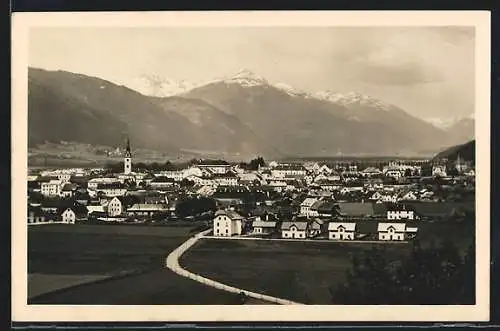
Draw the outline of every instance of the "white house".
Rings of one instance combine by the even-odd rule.
[[[238,184],[238,177],[233,173],[229,172],[223,175],[215,175],[213,179],[216,184],[222,186],[237,186]]]
[[[98,184],[96,190],[95,188],[96,195],[100,192],[102,192],[105,196],[109,197],[122,196],[126,194],[127,190],[125,186],[121,183],[117,182],[119,183],[106,183]],[[90,195],[90,190],[89,193]]]
[[[319,172],[323,174],[328,174],[328,175],[332,174],[333,170],[334,169],[330,169],[326,164],[324,165],[323,165],[319,168]]]
[[[71,208],[67,208],[61,215],[62,222],[64,223],[71,224],[75,224],[76,220],[76,215],[74,211]]]
[[[187,169],[183,170],[183,174],[184,178],[191,176],[201,177],[205,174],[204,173],[199,167],[194,166]]]
[[[157,176],[156,178],[152,179],[150,183],[148,184],[154,189],[164,189],[172,187],[174,184],[175,186],[175,179],[169,177],[161,176]]]
[[[107,210],[108,216],[113,217],[121,215],[124,212],[123,207],[124,207],[121,200],[117,197],[113,197],[109,202],[107,206]]]
[[[380,169],[373,167],[368,167],[360,172],[363,177],[368,177],[377,176],[382,174],[382,172]]]
[[[73,185],[69,183],[66,183],[65,185],[64,183],[60,192],[60,196],[64,198],[71,197],[72,197],[74,192],[73,187]]]
[[[405,192],[401,192],[398,197],[398,200],[414,201],[418,200],[418,196],[415,192],[411,191],[403,191]]]
[[[215,217],[213,221],[213,236],[226,236],[241,235],[243,232],[244,218],[233,210],[219,210],[215,213]]]
[[[230,171],[231,167],[231,165],[227,164],[200,164],[196,166],[203,171],[203,170],[207,170],[214,174],[224,174]]]
[[[434,165],[432,169],[432,175],[438,177],[446,177],[447,175],[446,167],[444,166],[438,165]]]
[[[182,181],[185,177],[185,172],[182,170],[173,170],[169,171],[163,171],[160,173],[162,177],[163,176],[168,178],[172,178],[175,181]]]
[[[275,167],[271,170],[271,175],[276,178],[282,178],[290,176],[304,176],[308,173],[307,172],[303,165],[297,164],[282,164]]]
[[[69,173],[61,173],[57,174],[58,181],[59,180],[63,183],[69,183],[71,178],[71,174]]]
[[[62,188],[62,182],[59,180],[51,180],[48,182],[42,182],[41,185],[41,194],[45,196],[52,196],[52,197],[56,196],[60,196]]]
[[[381,202],[390,203],[396,203],[397,201],[397,194],[387,193],[383,193],[381,198],[380,200]]]
[[[134,215],[139,216],[152,216],[156,214],[161,214],[166,212],[170,210],[166,204],[134,204],[133,206],[127,209],[127,213],[132,216]]]
[[[319,199],[307,197],[300,205],[300,214],[308,217],[311,216],[311,208],[318,200]]]
[[[107,211],[107,206],[105,205],[88,205],[86,206],[88,214],[95,213],[106,213]]]
[[[395,223],[379,223],[378,228],[379,240],[388,241],[402,241],[405,239],[406,225],[405,223],[393,222]]]
[[[414,220],[416,217],[414,210],[410,209],[403,205],[404,206],[389,207],[387,211],[387,219],[390,220],[399,220],[403,219]]]
[[[354,240],[354,238],[356,227],[356,223],[354,222],[330,222],[328,226],[329,238],[329,239],[336,240]]]
[[[308,222],[304,221],[299,221],[295,222],[283,222],[281,226],[281,230],[282,238],[295,239],[305,239],[306,237],[307,232],[308,228]]]
[[[118,178],[112,177],[98,177],[90,180],[88,182],[87,186],[89,190],[96,190],[99,184],[105,184],[120,183],[120,181]]]
[[[385,176],[388,177],[390,177],[396,179],[398,179],[402,177],[404,173],[403,172],[402,170],[398,169],[389,169],[385,172]]]
[[[273,232],[276,228],[276,226],[277,222],[273,221],[267,221],[263,220],[259,218],[256,218],[252,224],[254,234],[268,234]]]

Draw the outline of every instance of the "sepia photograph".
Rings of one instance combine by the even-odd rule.
[[[248,13],[157,13],[56,13],[18,14],[13,19],[13,242],[13,295],[19,318],[38,320],[122,319],[230,321],[235,320],[487,320],[489,311],[489,46],[489,14],[482,12],[404,13],[400,12],[316,13]]]

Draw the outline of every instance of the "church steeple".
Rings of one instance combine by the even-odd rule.
[[[130,142],[129,138],[127,138],[126,149],[124,157],[124,174],[130,174],[132,170],[132,157],[131,153]]]

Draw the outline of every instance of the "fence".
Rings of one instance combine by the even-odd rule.
[[[288,305],[293,304],[295,305],[302,304],[288,300],[274,297],[230,286],[224,284],[204,277],[193,273],[183,268],[179,264],[179,257],[199,240],[199,239],[212,230],[210,229],[199,233],[189,239],[169,254],[166,260],[166,267],[178,274],[209,286],[222,290],[238,294],[242,293],[253,298],[278,304],[284,304]]]

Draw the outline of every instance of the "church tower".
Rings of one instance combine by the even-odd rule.
[[[130,174],[132,170],[132,158],[130,146],[130,142],[128,138],[127,137],[126,153],[125,151],[124,160],[124,174]]]

